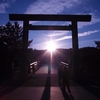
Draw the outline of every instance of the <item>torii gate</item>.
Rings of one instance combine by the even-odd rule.
[[[61,15],[45,14],[9,14],[9,19],[12,21],[23,21],[23,33],[22,42],[23,58],[23,64],[21,68],[21,75],[22,77],[26,77],[28,71],[27,68],[27,57],[26,53],[27,55],[28,41],[28,31],[31,30],[71,30],[72,32],[72,39],[73,55],[74,55],[73,59],[74,71],[74,75],[76,79],[78,76],[78,72],[79,74],[78,70],[79,66],[78,61],[78,31],[77,24],[78,20],[80,22],[86,22],[91,21],[91,15]],[[67,26],[63,26],[51,25],[29,25],[29,21],[71,21],[71,25]]]

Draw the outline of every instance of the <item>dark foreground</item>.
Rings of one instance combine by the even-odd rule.
[[[58,85],[58,81],[57,68],[54,66],[51,67],[51,71],[52,72],[48,71],[48,66],[46,65],[42,67],[36,72],[36,74],[31,77],[26,81],[23,84],[22,82],[17,80],[11,83],[9,82],[0,86],[0,100],[100,100],[99,96],[97,95],[92,92],[90,91],[94,91],[93,88],[89,88],[91,87],[86,84],[81,82],[80,81],[80,86],[77,82],[76,84],[73,80],[70,80],[71,92],[71,94],[68,93],[67,88],[65,92],[62,92],[59,87]]]

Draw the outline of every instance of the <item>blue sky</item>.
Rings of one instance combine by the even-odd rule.
[[[91,22],[79,22],[78,25],[79,48],[86,47],[96,47],[94,41],[100,41],[100,8],[99,3],[100,5],[100,0],[0,0],[0,25],[5,25],[9,20],[9,14],[75,14],[92,15],[92,19]],[[72,48],[72,40],[71,31],[44,31],[36,31],[32,30],[34,31],[29,31],[29,39],[33,39],[33,43],[31,45],[32,48],[35,49],[44,49],[46,48],[46,44],[51,38],[56,41],[57,48]],[[42,22],[40,21],[36,22],[32,22],[31,20],[30,24],[39,25],[67,25],[71,22],[48,22],[46,21]],[[20,24],[22,23],[20,22],[19,22]]]

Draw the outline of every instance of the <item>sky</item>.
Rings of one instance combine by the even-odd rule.
[[[66,14],[75,15],[91,15],[92,17],[90,22],[78,22],[78,34],[79,48],[88,47],[96,47],[96,45],[94,41],[100,41],[100,5],[100,0],[0,0],[0,25],[5,25],[9,20],[9,14],[63,14],[68,15]],[[29,40],[33,39],[33,41],[30,47],[34,49],[46,49],[47,43],[49,41],[52,39],[55,43],[58,49],[59,48],[63,48],[65,49],[72,48],[72,33],[71,31],[67,31],[43,30],[35,30],[37,31],[32,30],[30,31],[29,29]],[[72,22],[56,21],[50,21],[30,21],[30,24],[37,25],[68,25]],[[18,22],[20,23],[21,26],[22,24],[22,22]]]

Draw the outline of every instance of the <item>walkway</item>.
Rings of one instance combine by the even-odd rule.
[[[21,85],[15,85],[16,83],[10,86],[0,86],[0,100],[100,100],[98,97],[97,99],[97,97],[86,90],[84,89],[76,83],[71,80],[70,79],[71,91],[73,93],[69,94],[67,91],[67,88],[65,93],[62,93],[59,87],[58,86],[57,68],[54,66],[52,66],[51,71],[51,75],[50,72],[48,70],[48,66],[46,65],[42,67],[36,72],[36,74],[35,75],[23,84]]]

